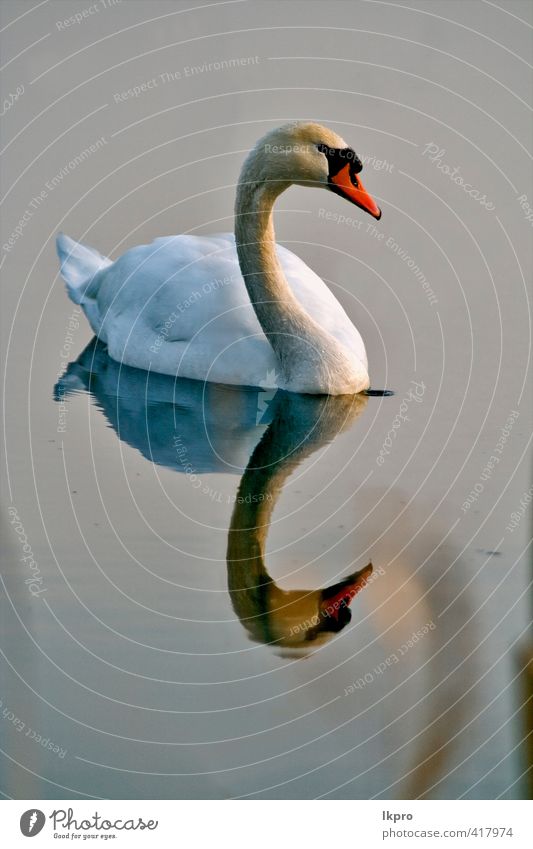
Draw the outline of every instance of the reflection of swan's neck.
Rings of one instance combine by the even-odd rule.
[[[266,540],[273,510],[284,483],[300,459],[290,455],[290,447],[287,443],[287,432],[283,430],[283,425],[276,416],[253,453],[240,482],[228,536],[227,560],[228,564],[228,584],[234,607],[240,618],[255,616],[266,607],[265,593],[276,586],[267,572],[264,556]],[[284,453],[289,449],[289,454]]]
[[[276,253],[272,211],[275,200],[291,183],[258,182],[256,174],[257,163],[246,161],[237,190],[235,209],[235,229],[236,247],[241,270],[249,296],[260,324],[279,360],[285,384],[292,391],[340,394],[353,392],[353,366],[345,348],[316,322],[298,302],[285,277]]]
[[[325,630],[319,612],[325,591],[285,591],[278,587],[268,573],[265,562],[265,545],[272,513],[285,481],[297,465],[345,428],[364,408],[367,399],[362,396],[343,396],[334,399],[292,396],[279,391],[273,402],[275,406],[273,420],[254,451],[240,482],[228,536],[227,558],[229,590],[234,610],[253,638],[263,642],[284,641],[285,646],[303,641],[298,635],[303,634],[302,623]],[[332,588],[342,593],[345,584],[351,585],[357,576],[352,576]]]

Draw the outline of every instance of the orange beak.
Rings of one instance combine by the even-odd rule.
[[[344,606],[348,606],[356,595],[365,587],[368,579],[372,573],[373,569],[372,564],[368,564],[364,569],[347,579],[345,579],[329,589],[327,597],[322,599],[320,606],[321,612],[338,620],[340,608]],[[333,594],[329,594],[333,589]]]
[[[371,215],[378,220],[381,218],[381,211],[372,197],[365,189],[359,177],[350,168],[349,162],[335,175],[330,176],[330,187],[334,191]]]

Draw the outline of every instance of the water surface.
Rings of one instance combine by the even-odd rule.
[[[528,94],[529,30],[508,12],[489,4],[419,4],[271,2],[220,3],[215,10],[163,2],[115,4],[63,32],[55,24],[69,14],[68,4],[55,1],[37,6],[8,29],[6,89],[26,88],[4,117],[5,242],[34,198],[42,196],[11,249],[2,251],[5,390],[4,561],[1,630],[1,792],[15,798],[485,798],[526,796],[526,659],[531,612],[528,514],[530,414],[529,225],[518,197],[527,190]],[[276,236],[324,278],[366,340],[373,387],[395,390],[392,398],[300,399],[267,391],[195,384],[119,368],[91,343],[90,329],[67,299],[59,274],[53,239],[60,229],[116,259],[126,248],[168,233],[231,231],[235,186],[244,154],[265,130],[296,117],[322,121],[340,133],[365,161],[364,182],[384,211],[377,223],[331,194],[294,186],[276,204]],[[183,69],[248,56],[255,61],[189,75]],[[490,210],[449,177],[443,162],[493,203]],[[158,85],[122,99],[115,96],[154,78]],[[20,16],[19,4],[5,1],[1,9],[8,22]],[[68,164],[98,138],[103,140],[72,169]],[[529,16],[525,4],[513,5],[518,18]]]

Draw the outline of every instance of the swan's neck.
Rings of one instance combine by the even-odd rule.
[[[265,546],[273,510],[284,483],[296,464],[289,456],[281,464],[277,455],[274,462],[263,462],[262,457],[275,449],[275,429],[271,424],[254,452],[240,483],[228,535],[227,559],[228,571],[228,586],[234,607],[240,618],[257,615],[267,607],[267,594],[275,585],[267,570],[265,559]]]
[[[296,396],[296,401],[291,404],[284,393],[278,393],[273,402],[275,406],[274,418],[253,453],[240,483],[229,530],[227,552],[228,586],[233,607],[239,618],[255,640],[270,642],[275,639],[270,610],[284,609],[294,594],[278,587],[269,574],[265,561],[265,547],[273,510],[287,478],[302,459],[316,451],[318,434],[317,413],[322,410],[321,399],[311,399],[304,396]],[[304,397],[308,405],[299,403]],[[297,416],[300,409],[304,415]]]
[[[254,450],[241,480],[229,530],[227,552],[228,584],[233,606],[241,620],[249,620],[250,629],[255,625],[268,628],[268,621],[260,617],[268,611],[270,601],[284,593],[274,582],[268,573],[265,561],[265,545],[273,511],[286,480],[300,463],[350,425],[364,410],[368,398],[360,395],[335,398],[314,398],[304,395],[289,395],[279,391],[274,398],[274,417],[267,430]]]
[[[249,181],[245,169],[238,186],[235,211],[235,234],[238,259],[248,293],[259,322],[279,361],[283,386],[291,391],[332,394],[354,393],[354,367],[347,350],[312,318],[296,299],[285,277],[276,253],[273,219],[273,207],[276,197],[291,184]]]

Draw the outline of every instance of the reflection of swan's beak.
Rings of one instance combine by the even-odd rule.
[[[320,611],[326,618],[330,618],[337,622],[342,618],[342,611],[345,611],[353,599],[364,587],[373,570],[372,564],[370,562],[366,567],[341,581],[323,590],[320,605]]]
[[[264,596],[265,605],[262,623],[268,634],[268,641],[282,648],[309,649],[311,642],[315,645],[323,643],[342,630],[351,620],[351,612],[349,606],[354,597],[365,587],[373,569],[372,565],[368,564],[364,568],[323,590],[296,590],[284,591],[273,582],[266,585]],[[266,642],[263,635],[262,641]]]

